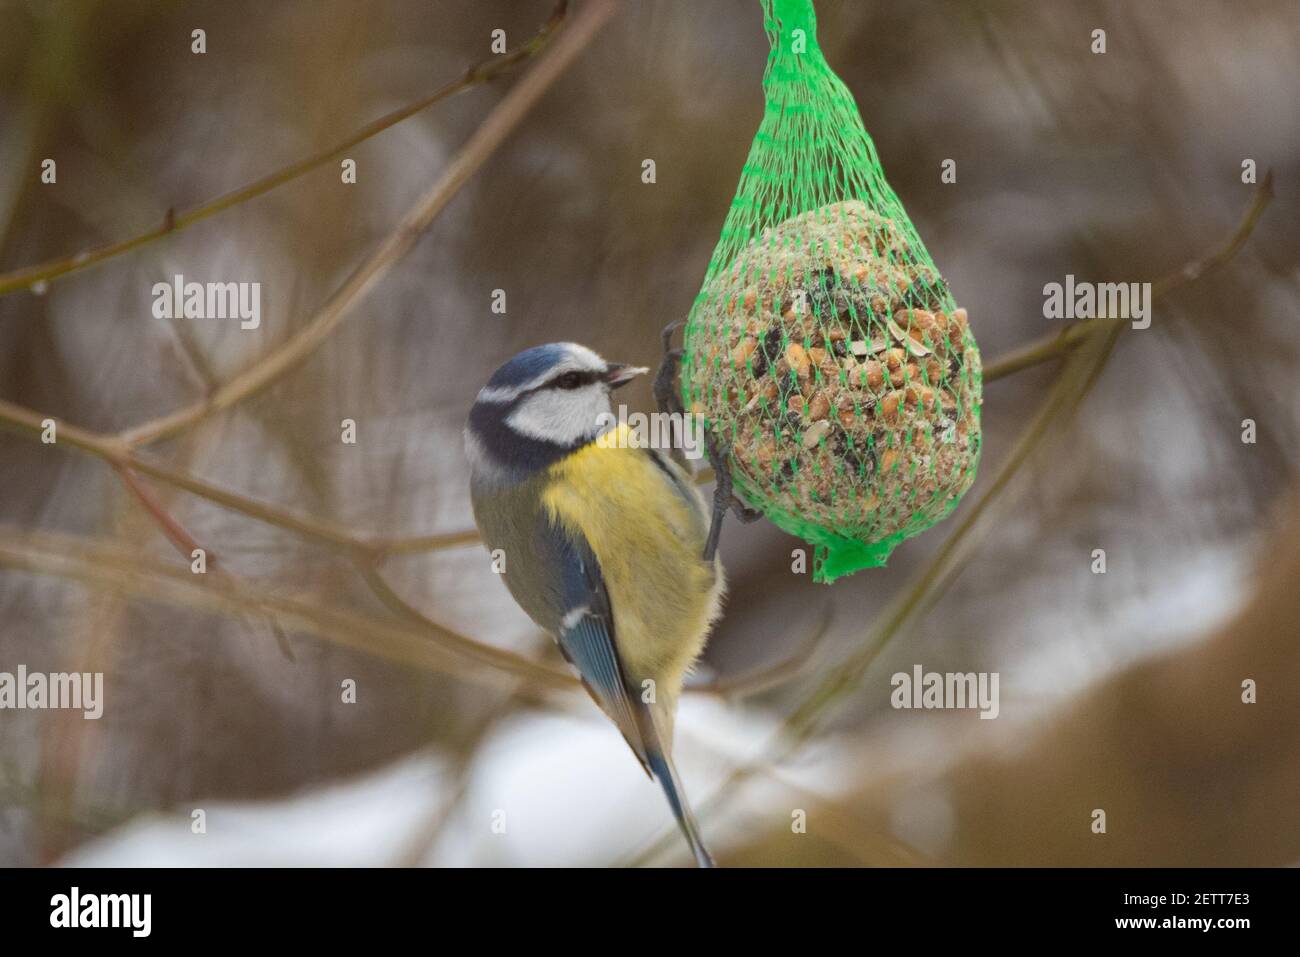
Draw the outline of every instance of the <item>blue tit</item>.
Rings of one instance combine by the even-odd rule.
[[[671,757],[675,708],[685,676],[702,650],[721,601],[723,574],[719,561],[703,559],[710,517],[691,480],[671,459],[658,450],[637,447],[625,424],[612,428],[610,392],[648,370],[606,361],[589,349],[569,342],[527,348],[499,368],[476,397],[465,432],[474,516],[487,548],[504,552],[504,581],[517,603],[542,628],[551,634],[597,704],[612,719],[649,775],[659,782],[699,866],[712,866]]]

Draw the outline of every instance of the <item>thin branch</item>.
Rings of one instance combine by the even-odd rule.
[[[1194,282],[1231,260],[1250,237],[1267,207],[1274,197],[1273,172],[1269,168],[1253,193],[1252,202],[1238,227],[1220,247],[1198,260],[1193,260],[1179,270],[1162,277],[1154,282],[1152,293],[1153,299],[1160,298],[1179,287]]]
[[[134,456],[133,446],[170,434],[270,383],[281,373],[307,356],[343,319],[348,308],[388,271],[396,260],[406,253],[449,199],[502,141],[546,88],[586,44],[613,10],[611,0],[595,0],[544,60],[504,100],[477,131],[446,172],[375,253],[333,296],[324,309],[297,335],[230,382],[217,389],[203,402],[116,436],[100,435],[65,422],[58,422],[60,439],[80,450],[99,456],[119,469],[132,469],[247,515],[335,547],[375,554],[386,552],[405,554],[457,546],[476,540],[476,533],[465,532],[370,542],[334,524],[289,513],[216,487],[181,471]],[[467,71],[465,82],[481,82],[540,49],[565,15],[566,5],[562,1],[541,33],[514,51]],[[21,433],[40,436],[42,416],[0,399],[0,425],[16,426]]]
[[[935,866],[934,860],[902,839],[887,831],[877,831],[864,826],[841,799],[827,795],[793,780],[773,767],[763,767],[757,771],[774,784],[798,793],[802,808],[814,807],[818,822],[817,833],[839,850],[854,857],[863,866]]]
[[[1030,343],[987,365],[983,371],[983,382],[989,383],[1050,360],[1066,356],[1087,337],[1090,332],[1100,324],[1115,321],[1108,319],[1091,319],[1069,325],[1061,331]]]
[[[175,435],[211,415],[228,408],[256,394],[308,358],[351,314],[353,309],[413,247],[451,199],[496,150],[541,97],[590,42],[615,9],[614,0],[588,0],[570,26],[560,33],[532,69],[512,88],[478,128],[436,182],[424,194],[370,257],[351,274],[301,330],[203,399],[177,411],[123,432],[120,438],[133,448]]]
[[[577,681],[566,670],[537,662],[525,656],[505,651],[450,631],[422,613],[406,601],[391,587],[374,562],[358,558],[355,564],[371,591],[391,611],[412,624],[440,635],[441,642],[454,651],[473,659],[486,662],[500,660],[500,655],[509,655],[511,671],[525,678],[540,677],[546,683],[564,684]]]
[[[105,244],[70,255],[0,274],[0,295],[5,294],[72,273],[139,248],[271,191],[336,158],[348,150],[412,116],[456,94],[486,83],[539,52],[562,22],[566,14],[567,0],[561,0],[539,32],[525,42],[501,55],[482,61],[467,69],[460,77],[421,99],[372,121],[337,143],[248,184],[180,212],[169,209],[158,226],[126,239]]]
[[[1196,280],[1231,259],[1251,235],[1259,219],[1274,196],[1273,171],[1268,169],[1253,194],[1252,201],[1235,232],[1231,234],[1220,248],[1151,284],[1153,301],[1184,283]],[[1066,355],[1087,338],[1093,329],[1115,320],[1107,318],[1095,318],[1067,326],[1060,332],[1035,341],[987,365],[983,372],[984,382],[992,382],[1038,364]]]
[[[373,547],[383,555],[404,555],[449,549],[477,543],[482,539],[477,529],[467,529],[462,531],[375,541]]]
[[[215,568],[219,564],[217,556],[211,551],[201,546],[179,521],[172,516],[150,488],[145,484],[131,468],[120,463],[114,463],[113,467],[127,488],[159,526],[165,536],[186,560],[190,560],[196,550],[203,551],[208,567]]]
[[[685,687],[687,692],[713,695],[725,698],[739,699],[760,694],[792,681],[813,665],[817,653],[832,619],[829,603],[819,611],[814,624],[803,639],[799,641],[789,655],[773,664],[762,666],[735,676],[720,676],[711,681]]]
[[[251,610],[273,617],[290,627],[351,648],[424,669],[494,685],[522,677],[541,690],[570,691],[580,687],[575,678],[510,651],[481,643],[430,622],[422,628],[372,618],[326,605],[317,597],[289,598],[267,588],[249,585],[233,588],[219,577],[194,574],[183,568],[144,558],[121,545],[62,533],[22,531],[11,526],[0,526],[0,565],[72,579],[94,586],[120,590],[142,599],[239,616]]]
[[[0,399],[0,427],[39,441],[46,418],[56,423],[56,446],[70,447],[99,458],[116,469],[129,469],[190,493],[233,511],[297,534],[332,548],[375,556],[382,554],[409,554],[458,546],[477,539],[477,532],[457,532],[406,538],[372,539],[334,523],[288,511],[228,490],[198,478],[185,471],[150,460],[130,450],[118,437],[96,433]]]
[[[243,587],[243,581],[232,573],[224,569],[216,554],[201,545],[167,509],[151,488],[129,467],[115,463],[114,468],[126,487],[159,526],[165,536],[187,562],[193,559],[195,551],[203,552],[207,573],[220,576],[236,589]],[[267,623],[282,654],[290,661],[297,661],[287,637],[274,618],[268,618]]]
[[[1068,420],[1090,391],[1111,354],[1124,324],[1113,321],[1108,328],[1093,329],[1087,341],[1089,348],[1076,353],[1064,374],[1059,378],[1001,466],[991,484],[887,614],[869,634],[866,642],[847,660],[835,666],[810,697],[785,720],[784,729],[797,741],[805,740],[816,727],[817,721],[829,706],[857,687],[882,649],[914,618],[936,602],[961,568],[968,540],[982,518],[1058,422]]]
[[[117,469],[129,469],[186,491],[235,511],[334,547],[349,549],[373,550],[373,546],[362,539],[331,523],[294,514],[226,490],[197,478],[181,470],[150,461],[132,452],[116,437],[93,432],[0,399],[0,425],[25,436],[40,438],[46,418],[56,424],[55,445],[70,447],[98,457]]]

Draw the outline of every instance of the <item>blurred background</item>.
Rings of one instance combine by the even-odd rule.
[[[686,314],[698,289],[762,109],[760,80],[767,53],[758,0],[618,2],[614,15],[418,240],[317,348],[263,391],[136,451],[168,476],[121,469],[79,447],[65,424],[108,437],[193,404],[301,331],[434,181],[536,57],[425,109],[262,195],[107,260],[0,295],[0,659],[0,672],[103,671],[103,719],[68,711],[0,711],[0,863],[574,865],[688,862],[661,796],[500,583],[471,531],[460,430],[474,394],[496,365],[529,344],[577,339],[613,360],[657,365],[659,329]],[[1063,369],[1049,361],[986,384],[982,473],[956,515],[898,549],[888,565],[823,587],[790,569],[796,542],[765,523],[724,529],[730,599],[678,721],[678,763],[722,864],[1289,864],[1300,860],[1300,525],[1293,512],[1300,419],[1300,328],[1297,324],[1300,16],[1294,3],[818,0],[820,45],[856,98],[887,175],[970,319],[987,365],[1061,329],[1041,314],[1046,282],[1158,280],[1220,248],[1253,202],[1242,161],[1273,171],[1277,197],[1230,260],[1158,301],[1150,329],[1126,332],[1075,416],[1055,419],[1005,485],[993,481]],[[551,0],[196,2],[0,0],[0,274],[149,232],[179,213],[328,148],[490,58],[493,30],[521,45],[552,15]],[[999,673],[1001,715],[892,710],[890,676],[919,664],[929,671]],[[180,273],[188,280],[261,282],[262,325],[154,318],[152,287]],[[915,585],[979,499],[994,495],[938,591]],[[874,657],[862,658],[894,603],[915,593],[926,600]],[[60,441],[45,445],[16,407],[60,420]],[[262,509],[260,515],[187,490],[185,476]],[[797,747],[783,742],[783,721],[817,707]],[[208,576],[190,574],[190,544],[216,559]],[[649,385],[637,384],[626,401],[649,410]],[[340,159],[356,160],[356,184],[341,182]],[[1258,704],[1240,702],[1245,679],[1258,682]],[[956,183],[940,182],[943,160],[956,160]],[[583,14],[574,0],[558,38]]]

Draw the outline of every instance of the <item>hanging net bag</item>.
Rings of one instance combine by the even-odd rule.
[[[724,455],[738,497],[780,527],[814,545],[814,579],[825,583],[864,567],[883,565],[894,546],[947,516],[974,479],[980,448],[981,365],[974,336],[896,195],[888,185],[853,98],[817,48],[813,0],[761,0],[771,49],[764,77],[765,111],[705,278],[686,323],[680,385],[685,410],[699,414]]]

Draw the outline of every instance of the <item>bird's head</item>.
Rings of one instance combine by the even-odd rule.
[[[607,361],[588,348],[574,343],[553,343],[524,350],[497,369],[475,400],[465,432],[466,451],[477,478],[523,479],[595,439],[607,428],[605,415],[611,412],[609,393],[649,370]]]

